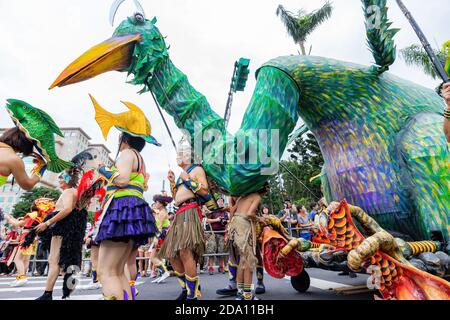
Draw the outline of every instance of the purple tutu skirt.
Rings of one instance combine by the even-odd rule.
[[[131,239],[136,247],[147,244],[150,237],[152,237],[157,233],[157,229],[153,213],[148,203],[144,200],[137,197],[130,196],[113,199],[109,207],[106,212],[101,224],[95,241],[99,243],[105,240],[128,243]]]

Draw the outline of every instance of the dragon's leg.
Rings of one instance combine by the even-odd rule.
[[[406,260],[401,253],[400,249],[394,237],[389,233],[383,229],[381,227],[375,220],[358,207],[349,205],[350,213],[354,219],[358,221],[367,234],[372,235],[367,238],[356,248],[348,253],[348,265],[351,270],[356,271],[360,271],[363,263],[379,251],[385,252],[394,257],[400,261],[405,262]]]

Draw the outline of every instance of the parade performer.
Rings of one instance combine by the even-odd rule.
[[[27,274],[29,267],[30,257],[36,254],[36,245],[34,228],[44,220],[48,213],[52,212],[54,208],[54,202],[50,199],[42,198],[34,201],[30,212],[20,219],[16,219],[11,216],[6,216],[6,221],[14,227],[21,229],[21,232],[18,246],[15,249],[13,253],[15,255],[13,259],[17,270],[17,275],[15,280],[9,285],[13,287],[18,287],[28,284]]]
[[[138,247],[140,248],[134,248],[134,250],[129,257],[125,267],[125,272],[128,277],[131,295],[132,300],[135,300],[139,293],[136,286],[136,282],[138,277],[138,273],[136,263],[136,258],[139,254],[139,250],[142,246]],[[144,192],[148,191],[148,182],[150,178],[150,174],[146,172],[144,182]],[[151,239],[150,237],[147,242],[151,242],[152,237]],[[154,212],[152,208],[153,213],[154,215]]]
[[[119,148],[120,156],[112,167],[101,166],[98,171],[107,181],[107,193],[103,205],[103,212],[94,234],[94,240],[100,243],[98,263],[98,272],[102,287],[105,300],[127,300],[131,293],[128,277],[125,273],[125,264],[136,257],[136,249],[147,242],[157,231],[152,211],[148,204],[144,199],[146,169],[144,161],[140,153],[145,147],[146,142],[159,145],[155,138],[151,137],[151,127],[149,121],[137,106],[128,102],[123,102],[130,110],[119,115],[110,113],[101,107],[91,95],[96,113],[96,119],[106,140],[111,127],[115,126],[121,133],[119,140]]]
[[[90,250],[90,255],[92,266],[91,276],[92,278],[90,283],[82,288],[88,290],[96,290],[101,288],[101,284],[99,281],[97,272],[98,268],[98,258],[99,244],[93,240],[92,232],[95,227],[95,225],[100,217],[103,210],[100,210],[94,213],[94,222],[86,237],[85,242],[86,248]]]
[[[237,271],[236,278],[238,291],[237,296],[237,300],[258,300],[253,293],[253,274],[258,263],[257,254],[257,242],[255,224],[258,220],[257,213],[262,196],[258,193],[252,193],[252,194],[238,198],[232,210],[232,217],[228,229],[228,237],[230,253],[230,258],[231,264],[237,266]]]
[[[98,271],[98,261],[99,243],[93,240],[93,232],[97,225],[99,220],[102,213],[102,209],[95,211],[94,220],[91,228],[86,235],[85,240],[86,249],[90,249],[91,256],[92,270],[91,274],[92,278],[91,282],[82,289],[88,290],[96,290],[101,288],[101,284],[98,278],[97,269]],[[97,191],[97,199],[98,203],[102,203],[106,194],[106,189],[102,188]]]
[[[40,180],[47,168],[54,172],[60,172],[69,166],[70,163],[60,160],[55,153],[55,149],[54,134],[63,135],[50,116],[41,110],[33,107],[27,103],[23,101],[8,98],[6,108],[16,126],[15,128],[6,130],[0,138],[0,186],[4,185],[11,174],[23,190],[31,190]],[[23,160],[16,154],[20,153],[25,157],[30,156],[34,158],[35,167],[31,171],[31,177],[26,172]],[[38,150],[40,154],[34,153],[34,147]]]
[[[155,213],[156,225],[158,229],[158,233],[153,241],[151,253],[151,262],[157,269],[158,277],[151,283],[161,283],[170,277],[170,273],[167,268],[163,262],[160,258],[160,249],[163,243],[170,225],[170,222],[168,217],[168,213],[166,207],[174,200],[171,197],[162,195],[156,195],[152,198],[155,203]]]
[[[53,289],[61,270],[64,274],[63,285],[63,294],[62,299],[69,299],[74,288],[70,286],[73,275],[81,266],[82,258],[82,249],[87,223],[87,209],[93,196],[95,195],[96,188],[100,188],[101,184],[99,185],[94,184],[94,171],[92,170],[84,174],[84,168],[87,160],[93,160],[93,156],[88,151],[84,151],[72,159],[73,166],[63,172],[59,177],[59,186],[63,191],[56,204],[55,211],[36,227],[36,232],[44,237],[51,237],[50,244],[50,253],[48,259],[48,275],[46,283],[45,292],[37,300],[53,300]]]
[[[447,106],[444,112],[444,132],[447,140],[450,144],[450,83],[447,83],[443,85],[442,96],[444,97]]]
[[[209,195],[208,184],[206,174],[201,166],[194,164],[193,153],[189,143],[184,137],[179,144],[177,152],[177,164],[183,171],[176,182],[174,172],[169,171],[168,178],[171,185],[172,195],[178,208],[174,219],[160,250],[160,255],[162,258],[169,259],[179,280],[182,291],[177,300],[195,300],[200,296],[199,285],[200,278],[197,275],[197,263],[202,261],[205,250],[205,240],[204,231],[202,225],[202,214],[200,206],[212,200],[210,193]]]

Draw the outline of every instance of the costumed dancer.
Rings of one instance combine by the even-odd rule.
[[[231,212],[232,216],[228,229],[228,236],[230,255],[231,266],[237,266],[236,279],[238,292],[237,293],[237,300],[258,300],[253,292],[253,274],[258,264],[257,252],[258,246],[257,244],[258,240],[256,236],[256,224],[259,220],[257,214],[261,200],[261,193],[252,193],[252,194],[238,198],[235,203]]]
[[[170,182],[172,191],[172,195],[178,208],[176,215],[160,250],[160,256],[165,259],[169,259],[179,280],[182,291],[177,300],[195,300],[200,296],[199,283],[199,278],[197,275],[197,263],[202,261],[205,250],[205,237],[202,225],[202,214],[200,206],[213,200],[209,192],[206,174],[203,168],[199,165],[193,164],[193,153],[190,145],[184,138],[179,145],[177,152],[177,161],[178,165],[183,171],[176,182],[174,172],[169,171],[168,178]]]
[[[132,301],[133,300],[135,300],[139,293],[136,286],[136,282],[138,277],[138,273],[136,263],[136,257],[138,256],[139,250],[142,246],[138,247],[140,248],[135,248],[131,255],[130,256],[128,262],[126,263],[125,270],[126,275],[128,275],[129,283],[131,294]],[[145,176],[144,187],[144,192],[148,191],[148,182],[150,178],[150,174],[146,172]],[[150,244],[152,238],[149,238],[148,241]]]
[[[36,244],[34,228],[43,221],[47,214],[53,211],[54,207],[52,199],[42,198],[34,201],[30,212],[20,219],[16,219],[10,216],[6,216],[6,221],[14,227],[17,228],[21,228],[21,233],[19,241],[19,245],[15,248],[13,260],[16,266],[17,271],[17,275],[15,280],[9,284],[12,287],[19,287],[27,284],[28,280],[26,275],[29,268],[30,257],[36,254],[37,245]]]
[[[447,106],[444,112],[444,132],[448,142],[450,143],[450,83],[445,83],[443,86],[442,92],[442,96],[444,97]]]
[[[51,237],[50,244],[50,253],[48,259],[48,275],[46,283],[45,292],[36,300],[53,300],[53,290],[61,269],[64,274],[63,285],[63,293],[62,300],[69,299],[74,288],[72,280],[75,272],[81,268],[82,256],[82,248],[87,222],[87,209],[93,196],[95,195],[95,188],[93,183],[94,177],[94,171],[92,170],[83,175],[85,165],[87,160],[93,160],[93,156],[88,151],[84,151],[72,159],[73,166],[63,172],[59,177],[59,183],[62,193],[56,204],[55,211],[46,218],[43,223],[39,224],[36,228],[36,232],[39,234],[45,233],[41,237]],[[80,181],[81,174],[83,176]]]
[[[0,138],[0,186],[4,185],[7,181],[8,177],[12,175],[22,189],[29,191],[39,182],[47,168],[51,171],[58,173],[69,167],[70,163],[62,160],[57,157],[55,150],[54,134],[63,135],[55,123],[48,114],[39,109],[33,107],[24,101],[8,99],[6,109],[17,127],[6,130]],[[16,154],[20,154],[24,157],[30,156],[34,157],[35,166],[31,171],[31,177],[26,173],[24,161]],[[35,147],[40,154],[34,152]]]
[[[153,242],[153,248],[151,252],[151,262],[157,269],[158,275],[156,279],[151,282],[153,283],[161,283],[171,276],[166,266],[160,258],[160,249],[163,243],[170,225],[168,213],[166,207],[174,200],[171,197],[162,195],[156,195],[152,198],[155,203],[155,213],[156,224],[158,229],[158,233]]]
[[[90,255],[92,266],[92,270],[91,275],[92,279],[90,283],[82,288],[88,290],[96,290],[101,288],[101,284],[99,280],[97,272],[98,268],[98,261],[99,243],[93,240],[93,232],[99,221],[102,212],[101,208],[100,210],[96,211],[94,215],[94,220],[92,225],[85,238],[85,244],[87,249],[90,249]],[[102,188],[97,192],[98,200],[97,198],[98,203],[102,203],[106,194],[106,189]]]
[[[121,114],[112,114],[101,107],[91,95],[96,113],[96,119],[106,140],[111,127],[115,126],[121,133],[119,140],[119,148],[120,156],[112,167],[101,166],[98,171],[107,181],[107,192],[103,207],[103,212],[94,234],[94,240],[100,243],[98,267],[98,271],[103,290],[103,294],[106,300],[127,300],[131,293],[128,276],[125,272],[125,264],[136,257],[136,248],[148,242],[149,237],[156,235],[157,231],[152,211],[148,203],[144,199],[146,169],[144,161],[140,153],[145,147],[146,142],[160,146],[158,142],[151,136],[151,126],[144,114],[136,105],[127,102],[123,103],[131,110]]]

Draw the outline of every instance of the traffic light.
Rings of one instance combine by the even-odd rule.
[[[245,58],[240,58],[240,59],[235,65],[235,71],[236,69],[233,79],[232,88],[233,92],[242,91],[244,91],[249,74],[250,73],[249,68],[250,60]]]

